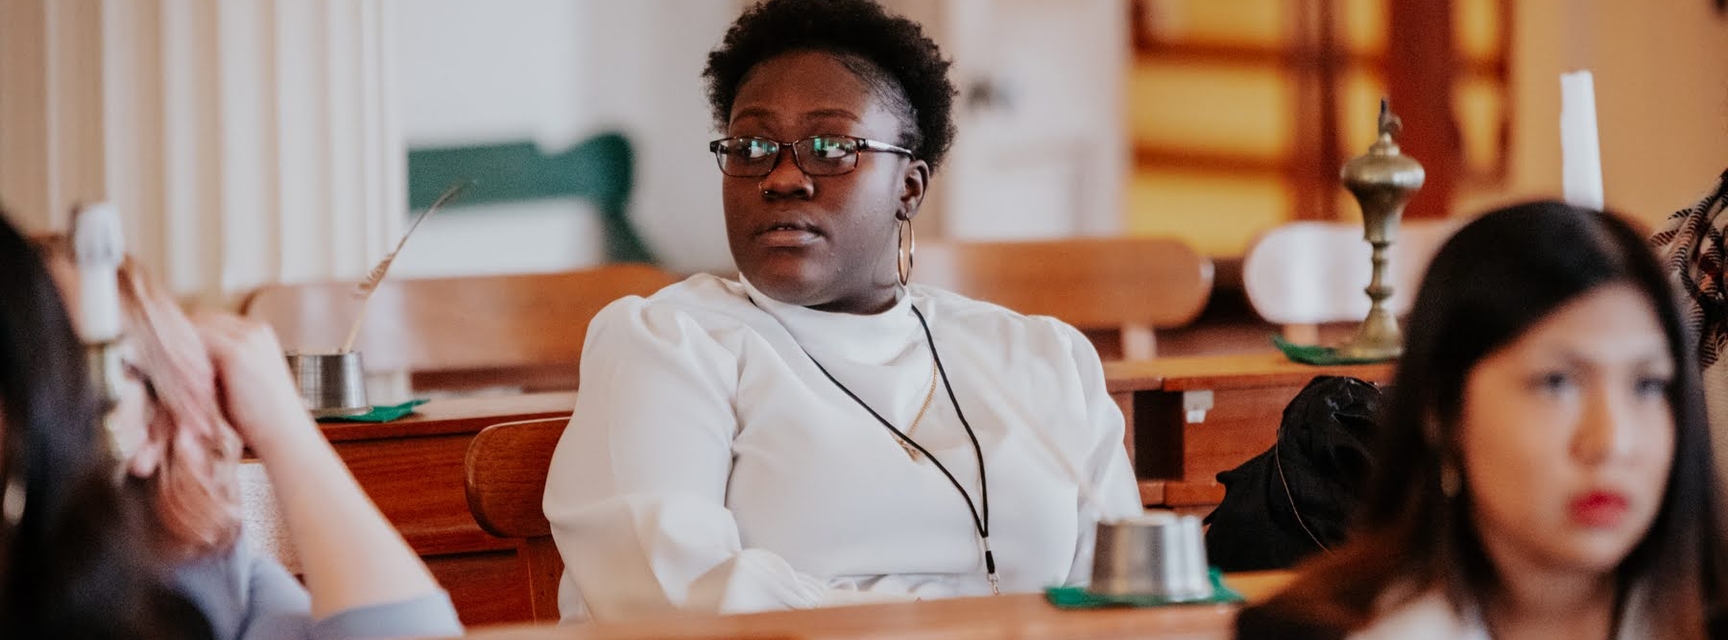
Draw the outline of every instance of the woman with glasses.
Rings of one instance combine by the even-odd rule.
[[[566,566],[560,597],[563,617],[614,619],[684,610],[733,612],[1028,591],[1086,579],[1096,521],[1140,512],[1138,494],[1123,444],[1123,418],[1106,392],[1098,356],[1080,332],[1051,318],[1028,316],[915,283],[912,222],[953,135],[950,66],[916,23],[888,14],[871,0],[770,0],[744,12],[708,60],[709,97],[723,138],[708,144],[719,165],[728,239],[741,276],[735,281],[701,274],[649,297],[618,300],[595,317],[586,338],[575,414],[554,455],[543,505]]]

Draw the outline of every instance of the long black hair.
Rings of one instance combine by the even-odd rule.
[[[146,545],[144,506],[123,500],[116,484],[117,465],[100,434],[101,404],[87,372],[83,352],[58,290],[38,250],[0,213],[0,638],[207,638],[212,635],[206,620],[189,601],[166,584],[166,569],[153,559]]]
[[[1309,637],[1339,637],[1370,623],[1387,592],[1400,585],[1412,587],[1411,598],[1429,589],[1442,589],[1458,607],[1473,593],[1488,593],[1497,580],[1469,514],[1468,488],[1449,499],[1443,490],[1443,468],[1456,460],[1457,435],[1467,376],[1478,363],[1569,302],[1604,285],[1625,283],[1648,299],[1664,332],[1676,372],[1667,394],[1675,431],[1675,452],[1660,510],[1647,533],[1618,568],[1620,585],[1655,580],[1638,605],[1678,637],[1703,638],[1719,607],[1723,535],[1699,370],[1669,282],[1639,231],[1617,217],[1556,202],[1534,202],[1491,212],[1460,229],[1435,256],[1417,294],[1377,449],[1373,484],[1347,546],[1307,567],[1292,587],[1260,609],[1243,613],[1244,636],[1261,618],[1299,621]]]

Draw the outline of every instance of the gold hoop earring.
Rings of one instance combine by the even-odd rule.
[[[897,272],[900,284],[904,287],[909,283],[909,278],[914,265],[915,243],[915,234],[909,219],[902,219],[900,225],[897,260]]]
[[[0,517],[4,518],[5,524],[9,527],[16,527],[21,522],[26,506],[27,496],[24,483],[20,473],[10,473],[6,478],[3,491],[0,495]]]

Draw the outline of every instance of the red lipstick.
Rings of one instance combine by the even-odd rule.
[[[1574,500],[1570,505],[1572,518],[1575,523],[1591,528],[1606,528],[1618,525],[1629,508],[1629,501],[1624,495],[1609,491],[1593,491]]]

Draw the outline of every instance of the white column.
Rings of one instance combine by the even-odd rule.
[[[64,229],[66,209],[82,199],[109,199],[121,207],[132,252],[181,295],[223,302],[266,282],[359,278],[383,252],[404,217],[404,154],[391,95],[388,32],[391,0],[8,0],[0,5],[0,195],[20,222],[33,231]]]

